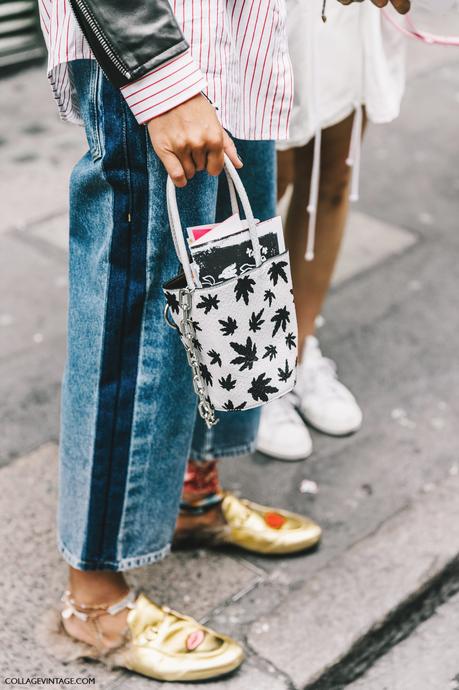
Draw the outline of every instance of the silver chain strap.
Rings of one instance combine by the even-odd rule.
[[[199,400],[198,407],[199,413],[204,420],[209,429],[218,423],[213,406],[208,399],[200,370],[196,347],[193,342],[196,334],[191,317],[191,310],[192,302],[191,291],[187,289],[182,289],[179,294],[179,302],[182,312],[183,317],[179,328],[184,346],[186,351],[188,362],[192,370],[192,380],[194,389]]]

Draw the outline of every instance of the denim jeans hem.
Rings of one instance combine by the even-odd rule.
[[[204,461],[219,460],[224,458],[241,456],[253,453],[256,449],[256,440],[240,446],[233,446],[226,448],[221,448],[206,452],[198,452],[192,449],[190,453],[190,459],[197,461]]]
[[[169,554],[171,546],[169,544],[159,550],[141,556],[137,556],[130,558],[125,558],[118,561],[88,561],[82,560],[74,555],[64,546],[62,542],[59,542],[58,547],[60,552],[67,564],[76,569],[84,571],[105,570],[120,572],[145,566],[160,561]]]

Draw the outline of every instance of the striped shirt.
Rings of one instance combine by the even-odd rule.
[[[122,87],[121,92],[139,123],[144,123],[192,97],[203,90],[215,105],[222,124],[233,136],[243,139],[283,139],[287,137],[293,91],[293,79],[286,38],[284,0],[169,0],[177,21],[190,47],[186,52],[156,68],[139,79]],[[69,121],[81,123],[78,106],[72,96],[67,63],[73,60],[94,57],[75,19],[68,0],[39,0],[41,25],[48,48],[48,75],[62,118]]]

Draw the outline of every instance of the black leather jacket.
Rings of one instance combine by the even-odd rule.
[[[175,19],[168,0],[70,0],[74,14],[96,58],[109,80],[118,87],[125,85],[187,50],[188,45]]]

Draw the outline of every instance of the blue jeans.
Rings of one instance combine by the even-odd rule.
[[[59,547],[68,564],[82,570],[125,570],[154,562],[167,553],[175,525],[187,458],[210,459],[247,453],[253,449],[259,418],[258,410],[222,414],[220,423],[210,432],[196,415],[196,402],[186,357],[178,336],[164,323],[162,284],[177,273],[179,267],[168,226],[165,192],[166,173],[149,142],[147,128],[138,125],[117,89],[112,87],[93,60],[77,60],[69,66],[85,126],[89,149],[73,170],[70,183],[70,234],[68,350],[62,393],[59,523]],[[275,155],[273,142],[237,142],[245,167],[243,175],[256,217],[265,218],[275,214]],[[200,172],[178,195],[183,227],[206,223],[230,215],[226,191],[217,179]]]

